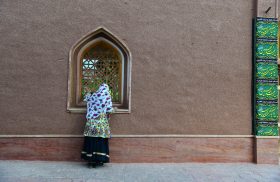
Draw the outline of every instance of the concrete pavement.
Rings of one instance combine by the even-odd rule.
[[[139,181],[143,182],[150,181],[167,182],[187,181],[194,182],[203,181],[228,182],[232,181],[243,182],[243,181],[254,182],[258,181],[261,182],[265,181],[272,182],[280,182],[280,166],[274,165],[258,165],[251,163],[226,163],[228,164],[220,163],[151,163],[108,163],[101,167],[91,169],[87,168],[87,163],[81,162],[56,162],[34,161],[10,161],[0,160],[0,182],[30,182],[34,181],[43,182],[82,182],[117,181],[132,182]]]

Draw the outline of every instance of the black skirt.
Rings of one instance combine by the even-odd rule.
[[[87,137],[86,135],[84,142],[81,158],[89,161],[90,162],[99,162],[108,163],[109,161],[109,149],[108,138],[94,137]]]

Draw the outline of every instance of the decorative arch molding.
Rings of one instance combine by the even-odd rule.
[[[78,81],[80,72],[80,67],[79,65],[81,60],[81,56],[85,50],[95,44],[100,42],[104,42],[109,45],[113,47],[119,54],[121,58],[122,62],[122,66],[121,71],[122,69],[121,84],[121,103],[115,104],[119,109],[114,113],[130,113],[131,109],[130,107],[131,99],[131,55],[129,50],[125,44],[119,39],[106,29],[104,27],[100,27],[95,30],[84,36],[73,45],[70,50],[69,55],[69,64],[68,87],[67,112],[75,113],[87,113],[86,103],[79,102],[79,89],[80,85]]]

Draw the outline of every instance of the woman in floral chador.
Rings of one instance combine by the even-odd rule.
[[[95,94],[90,94],[90,89],[86,88],[87,92],[86,96],[87,106],[87,116],[86,114],[87,122],[84,131],[85,140],[84,141],[83,150],[81,156],[81,158],[85,159],[89,161],[89,168],[102,165],[109,162],[109,151],[108,138],[110,138],[110,130],[108,121],[110,113],[111,115],[117,108],[112,108],[112,102],[109,90],[109,86],[106,84],[101,84],[101,85]]]

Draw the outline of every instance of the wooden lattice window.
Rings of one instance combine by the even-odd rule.
[[[82,100],[86,101],[85,100],[85,88],[88,87],[92,92],[96,92],[99,87],[102,83],[106,83],[109,86],[112,99],[113,102],[119,103],[121,98],[121,80],[122,72],[121,74],[122,66],[122,62],[120,54],[111,46],[105,42],[101,41],[86,49],[82,55],[81,62],[82,74],[81,78],[82,84],[81,90],[82,96]]]

